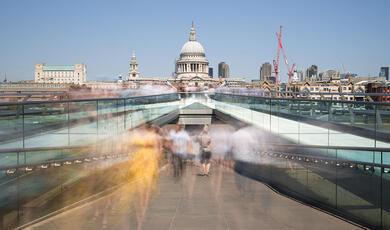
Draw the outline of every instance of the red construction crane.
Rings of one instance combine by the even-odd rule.
[[[280,55],[280,51],[281,49],[284,58],[284,62],[285,62],[288,73],[287,72],[289,83],[294,73],[295,67],[296,67],[295,63],[290,67],[289,63],[288,62],[287,56],[283,46],[282,39],[282,26],[280,26],[279,34],[278,32],[276,32],[276,36],[278,40],[278,46],[276,60],[273,61],[274,67],[274,71],[276,79],[276,82],[278,85],[279,81],[279,65]]]
[[[279,66],[280,56],[281,40],[282,30],[282,26],[280,26],[280,28],[279,35],[276,31],[276,35],[278,39],[277,53],[276,60],[273,60],[274,69],[275,77],[275,83],[278,84],[279,84]]]

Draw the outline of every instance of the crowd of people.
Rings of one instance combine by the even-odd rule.
[[[129,136],[125,136],[125,148],[131,151],[131,158],[129,162],[129,181],[131,181],[134,205],[136,208],[137,219],[139,224],[136,228],[141,229],[149,201],[156,187],[159,176],[160,167],[162,162],[169,162],[172,166],[173,176],[178,179],[184,173],[186,164],[194,164],[199,166],[199,175],[207,177],[210,175],[210,169],[212,161],[216,162],[234,157],[240,160],[254,161],[255,155],[258,137],[252,129],[246,128],[237,131],[233,130],[226,130],[222,131],[214,128],[210,134],[209,126],[205,125],[201,131],[193,131],[190,135],[183,124],[178,124],[161,128],[158,126],[148,123],[143,126],[130,132]]]
[[[170,131],[167,137],[168,144],[167,149],[171,156],[171,160],[173,167],[173,175],[176,177],[181,175],[183,171],[183,167],[186,161],[194,161],[200,155],[200,162],[202,166],[201,175],[207,176],[209,175],[211,155],[211,145],[212,141],[208,131],[208,127],[209,126],[205,125],[202,131],[196,138],[196,142],[198,143],[199,149],[195,149],[195,147],[192,139],[188,133],[185,129],[185,126],[181,124],[177,124],[175,128]]]
[[[216,165],[221,161],[225,165],[232,166],[234,159],[253,162],[260,159],[256,154],[259,140],[267,141],[252,127],[247,127],[237,130],[231,127],[214,125],[211,131],[207,124],[200,130],[191,126],[187,131],[183,124],[167,125],[162,128],[151,123],[147,123],[141,127],[130,132],[123,138],[123,146],[127,151],[131,152],[130,159],[127,166],[129,182],[128,193],[132,198],[131,205],[135,207],[137,219],[137,229],[141,229],[145,218],[147,208],[150,200],[156,189],[161,166],[166,164],[167,162],[171,164],[174,178],[180,179],[185,171],[185,165],[192,164],[198,166],[199,175],[206,177],[210,176],[210,170],[212,162]],[[218,173],[214,175],[218,177]]]
[[[133,151],[133,167],[135,172],[145,174],[157,174],[158,165],[161,159],[169,162],[172,166],[173,176],[178,177],[182,175],[186,164],[190,163],[199,167],[199,175],[208,177],[210,173],[211,162],[219,163],[223,161],[227,164],[234,159],[251,162],[260,160],[257,154],[259,140],[265,139],[257,133],[256,129],[249,127],[237,130],[218,130],[215,126],[210,134],[209,125],[204,125],[201,130],[190,128],[191,134],[186,130],[185,125],[177,123],[173,126],[169,125],[162,128],[155,125],[147,124],[142,128],[135,131],[130,141],[133,146],[141,146],[144,148],[137,148],[142,150],[143,154],[138,155],[138,151]],[[147,168],[148,172],[143,173]]]
[[[145,177],[144,183],[150,187],[152,184],[152,180],[156,177],[160,160],[164,157],[172,166],[174,178],[182,175],[185,165],[189,162],[198,165],[200,169],[199,174],[203,176],[209,176],[212,157],[212,152],[211,147],[213,143],[212,139],[210,135],[208,125],[205,125],[201,131],[195,135],[191,136],[186,130],[184,124],[176,124],[172,129],[164,129],[152,124],[145,124],[144,126],[132,132],[129,143],[133,152],[132,157],[130,171],[132,175]]]

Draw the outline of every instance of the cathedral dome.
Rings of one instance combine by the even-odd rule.
[[[195,28],[193,23],[191,29],[189,39],[183,46],[181,50],[181,56],[205,56],[205,52],[203,46],[197,41],[196,37],[196,33]]]
[[[182,79],[189,79],[195,77],[208,78],[208,62],[206,58],[205,51],[201,43],[198,42],[196,38],[196,33],[195,29],[194,24],[192,24],[189,39],[183,46],[180,53],[180,57],[176,60],[175,65],[175,74],[177,78]]]
[[[203,46],[198,42],[197,41],[193,41],[189,40],[191,41],[187,41],[183,46],[181,50],[181,54],[200,54],[204,55],[205,53]]]

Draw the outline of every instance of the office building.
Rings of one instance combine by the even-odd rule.
[[[270,63],[266,62],[265,64],[264,62],[260,68],[260,81],[269,81],[272,73],[272,65]]]
[[[218,64],[218,77],[221,78],[229,78],[229,65],[224,62],[222,62]]]
[[[213,78],[213,68],[211,67],[209,67],[209,72],[208,70],[209,76],[209,77]]]
[[[379,77],[383,77],[388,81],[390,80],[389,77],[389,67],[381,67]]]
[[[50,66],[42,63],[35,65],[35,83],[55,83],[72,84],[76,84],[80,85],[86,82],[86,78],[87,72],[85,64],[77,64],[69,66]]]
[[[311,81],[315,81],[318,80],[318,66],[314,65],[311,65],[306,71],[306,76],[307,80]]]

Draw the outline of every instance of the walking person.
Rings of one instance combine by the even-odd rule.
[[[153,193],[156,189],[156,186],[159,174],[158,166],[161,153],[161,141],[155,128],[149,122],[142,127],[133,132],[130,137],[130,144],[132,147],[133,156],[131,159],[129,171],[129,178],[132,184],[132,192],[134,196],[133,203],[137,220],[137,230],[141,230],[145,220],[147,208]]]
[[[174,171],[174,176],[176,177],[182,174],[183,169],[184,165],[184,162],[191,151],[192,147],[191,143],[192,143],[191,139],[187,132],[185,130],[185,126],[181,124],[177,124],[174,131],[170,133],[171,144],[172,160]]]
[[[211,138],[209,134],[209,130],[207,125],[205,125],[202,131],[198,136],[199,144],[200,142],[201,152],[201,157],[202,171],[202,175],[209,176],[210,165],[211,155]]]

